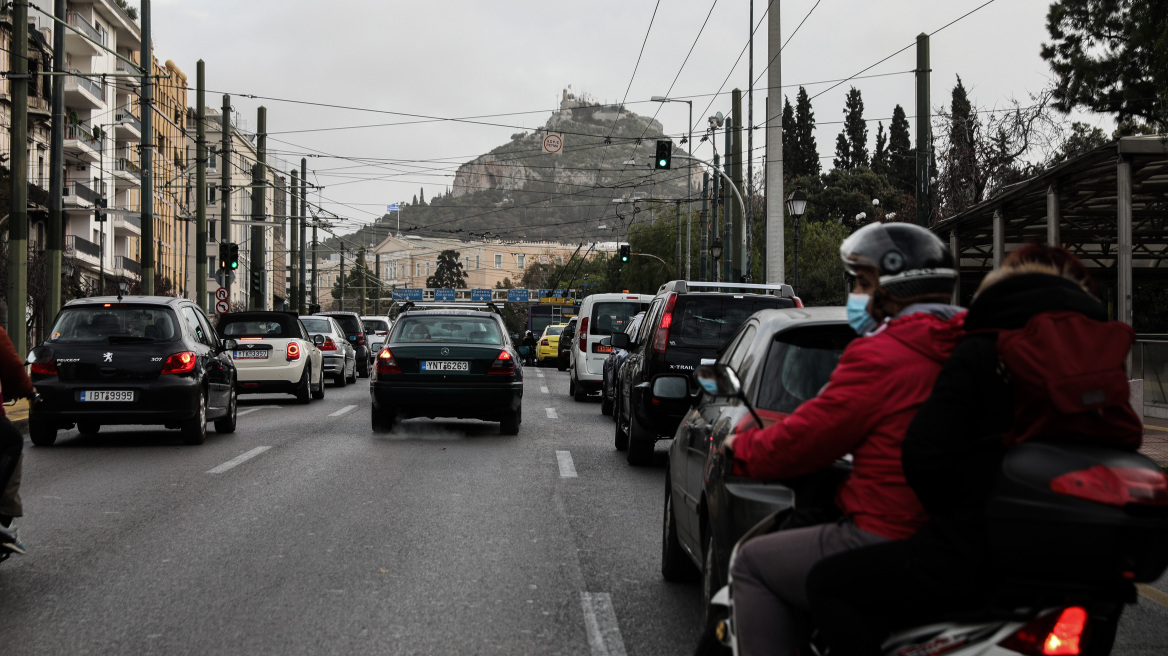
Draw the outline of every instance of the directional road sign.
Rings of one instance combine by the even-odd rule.
[[[471,300],[475,302],[488,302],[492,300],[492,290],[488,288],[486,289],[471,289]]]
[[[226,300],[219,300],[216,302],[215,309],[217,314],[224,314],[230,312],[230,303]]]
[[[436,288],[434,291],[434,301],[456,301],[456,293],[454,289],[450,288]]]
[[[215,292],[215,297],[217,301],[224,301],[228,300],[229,296],[229,290],[225,287],[219,287]]]

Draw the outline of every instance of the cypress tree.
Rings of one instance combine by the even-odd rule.
[[[888,162],[888,173],[890,180],[896,188],[907,194],[915,195],[915,156],[911,139],[910,126],[903,108],[898,104],[894,109],[889,131],[887,158]]]
[[[795,131],[797,135],[797,152],[800,158],[798,166],[798,176],[817,175],[821,172],[821,165],[814,135],[815,125],[815,119],[807,92],[804,88],[800,87],[797,99],[795,113]]]
[[[852,170],[851,159],[851,149],[846,134],[846,130],[840,133],[837,137],[835,156],[833,163],[834,168],[842,170]]]
[[[848,134],[848,141],[851,148],[851,158],[852,168],[869,165],[869,152],[867,146],[868,131],[866,123],[863,118],[864,107],[860,91],[852,86],[847,97],[845,115],[845,128]]]
[[[794,112],[789,100],[784,97],[784,106],[782,116],[782,129],[783,163],[784,176],[789,179],[798,176],[797,172],[802,155],[798,151],[796,125]]]
[[[876,145],[872,160],[872,170],[878,174],[886,175],[889,171],[887,144],[887,135],[885,134],[882,122],[878,122],[878,130],[876,138]]]

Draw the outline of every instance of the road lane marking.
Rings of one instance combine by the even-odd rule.
[[[583,610],[587,634],[592,656],[626,656],[626,652],[616,619],[609,593],[595,593],[581,592],[581,602]]]
[[[1146,429],[1168,432],[1168,428],[1159,426],[1149,425],[1145,424],[1144,427]]]
[[[244,453],[206,472],[209,474],[217,474],[225,472],[270,449],[270,446],[260,446]]]
[[[577,473],[575,469],[573,460],[570,452],[558,450],[556,453],[560,474],[562,478],[573,478],[577,477]]]
[[[546,386],[541,386],[540,389],[541,393],[548,394],[550,389]]]
[[[537,371],[536,373],[537,377],[542,378],[546,377],[545,376],[545,374],[541,371]]]
[[[348,405],[328,415],[330,417],[337,417],[342,415],[352,410],[358,406],[355,405]]]
[[[558,416],[556,412],[555,408],[545,408],[547,414],[547,418],[552,419],[558,419]]]
[[[237,416],[242,416],[261,409],[281,409],[283,406],[275,405],[266,405],[262,406],[254,406],[241,410],[237,410]]]
[[[1137,588],[1141,596],[1163,606],[1168,607],[1168,594],[1156,588],[1146,584],[1137,584]]]

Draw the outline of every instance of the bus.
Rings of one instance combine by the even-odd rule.
[[[578,306],[574,304],[556,304],[532,303],[529,307],[526,329],[539,336],[548,325],[566,323],[577,314]]]

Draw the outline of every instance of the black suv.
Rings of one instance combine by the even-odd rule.
[[[699,365],[713,363],[728,340],[749,317],[760,310],[803,307],[789,285],[739,284],[674,281],[663,285],[652,301],[636,334],[617,333],[612,336],[611,346],[628,350],[629,356],[617,374],[614,403],[615,443],[617,450],[626,450],[629,464],[640,466],[650,464],[656,439],[672,437],[689,406],[688,400],[656,398],[651,391],[657,376],[683,374],[691,377],[690,388],[697,389],[691,375]]]
[[[358,313],[352,312],[329,311],[314,313],[317,315],[333,317],[345,332],[346,336],[356,352],[356,364],[357,374],[362,377],[369,377],[372,363],[372,355],[366,338],[364,323]]]
[[[565,371],[569,368],[572,345],[575,336],[575,331],[578,321],[578,317],[572,317],[563,331],[560,336],[558,344],[558,350],[557,367],[559,371]]]

